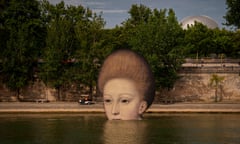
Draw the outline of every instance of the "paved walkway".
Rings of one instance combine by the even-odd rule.
[[[100,113],[104,112],[103,105],[102,103],[99,103],[91,105],[80,105],[79,103],[75,102],[56,102],[44,103],[24,102],[0,102],[0,113],[66,113]],[[240,103],[234,103],[228,104],[224,103],[220,103],[202,104],[198,103],[194,104],[182,103],[178,103],[174,104],[153,104],[147,111],[147,112],[152,113],[195,113],[193,112],[202,113],[240,113]]]

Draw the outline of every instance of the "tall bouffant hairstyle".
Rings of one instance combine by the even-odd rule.
[[[141,95],[142,93],[144,98],[148,105],[148,108],[152,103],[154,99],[155,93],[155,80],[152,72],[149,65],[146,60],[142,56],[131,50],[127,49],[119,49],[110,54],[105,60],[101,68],[98,79],[98,87],[100,91],[101,94],[103,94],[104,85],[110,80],[116,78],[122,78],[129,79],[134,81]]]

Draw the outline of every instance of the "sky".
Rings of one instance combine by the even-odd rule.
[[[167,9],[172,8],[175,12],[178,21],[180,21],[187,16],[206,15],[214,19],[218,24],[219,28],[228,28],[221,23],[225,23],[225,19],[222,17],[226,14],[227,8],[226,3],[225,5],[226,0],[64,0],[65,4],[68,5],[81,5],[89,8],[95,12],[98,13],[102,12],[102,16],[106,22],[106,24],[105,28],[113,28],[117,25],[121,25],[122,22],[126,20],[130,16],[128,12],[133,4],[142,4],[152,9],[156,8],[158,9],[162,9],[166,8]],[[55,4],[60,2],[62,0],[49,0],[50,3]]]

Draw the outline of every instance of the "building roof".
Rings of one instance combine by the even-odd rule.
[[[209,28],[213,29],[218,27],[218,26],[217,22],[210,17],[209,16],[201,15],[199,16],[190,16],[186,17],[183,19],[182,19],[180,23],[182,24],[182,28],[185,29],[187,29],[189,24],[189,26],[191,26],[195,24],[195,21],[204,24],[202,25],[206,25]]]

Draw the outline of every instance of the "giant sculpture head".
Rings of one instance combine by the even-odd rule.
[[[153,75],[149,66],[147,62],[143,57],[136,53],[130,50],[124,49],[119,50],[115,51],[106,58],[102,66],[98,79],[98,87],[102,95],[103,95],[105,112],[108,119],[111,120],[134,120],[141,119],[143,114],[152,103],[155,95],[155,84]]]

